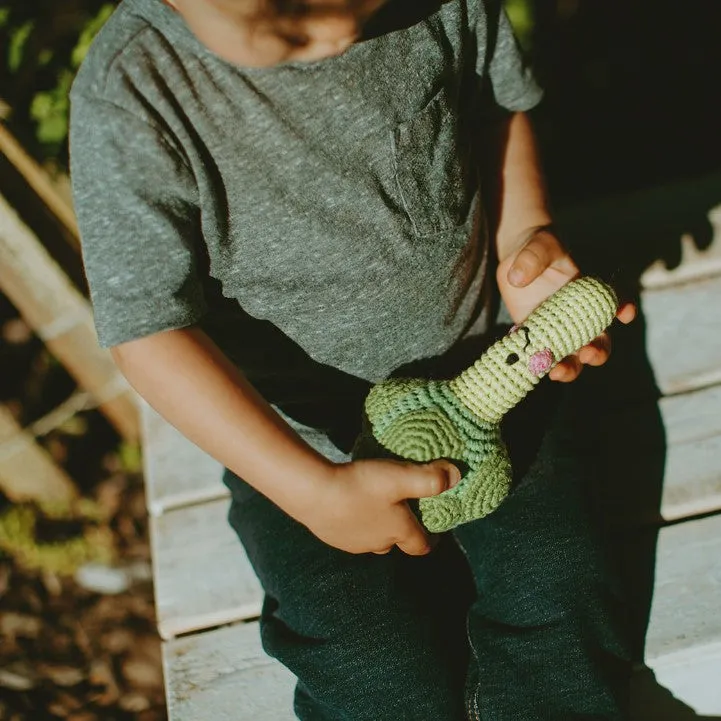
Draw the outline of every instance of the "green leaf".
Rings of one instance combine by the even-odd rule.
[[[142,469],[142,454],[140,445],[136,443],[122,442],[118,449],[118,454],[121,466],[124,471],[128,473],[139,473]]]
[[[8,49],[8,67],[11,72],[17,72],[22,63],[25,48],[35,26],[35,21],[28,21],[19,27],[11,33]]]
[[[102,6],[97,15],[86,24],[81,33],[71,55],[71,64],[73,68],[78,68],[84,59],[95,37],[105,23],[109,18],[115,9],[114,5],[107,3]]]
[[[53,113],[53,96],[51,92],[40,92],[35,95],[32,101],[30,109],[30,116],[35,120],[39,122],[48,118]]]
[[[46,48],[39,53],[38,58],[38,64],[40,67],[44,67],[48,65],[52,61],[54,53],[52,49]]]
[[[10,20],[11,12],[10,8],[0,8],[0,29],[6,26]]]
[[[68,120],[66,114],[55,113],[43,120],[38,124],[36,134],[39,141],[45,144],[56,144],[60,143],[66,138],[68,131]]]
[[[534,24],[533,5],[532,0],[504,0],[504,6],[519,42],[524,49],[528,50],[532,43],[532,39]]]

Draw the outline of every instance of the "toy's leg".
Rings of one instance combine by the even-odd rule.
[[[434,497],[422,499],[419,504],[424,525],[432,532],[442,532],[463,524],[484,517],[496,509],[509,493],[512,479],[512,473],[509,461],[505,453],[491,454],[478,468],[470,470],[457,487]]]
[[[469,614],[469,632],[475,660],[469,700],[479,719],[539,721],[548,719],[609,720],[620,721],[624,716],[630,671],[627,608],[600,544],[584,493],[589,474],[582,459],[568,457],[568,446],[552,433],[547,435],[530,468],[503,504],[486,518],[457,527],[453,533],[467,555],[475,578],[478,594]],[[528,433],[519,439],[528,443]]]
[[[238,478],[228,473],[224,479],[234,495],[229,517],[267,594],[260,622],[263,648],[299,677],[294,705],[297,716],[305,721],[429,721],[465,721],[463,690],[468,660],[468,646],[464,620],[473,590],[468,565],[451,537],[444,538],[431,555],[413,558],[396,550],[386,555],[344,553],[327,545]]]

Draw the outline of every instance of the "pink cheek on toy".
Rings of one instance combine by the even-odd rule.
[[[547,348],[535,353],[529,360],[528,365],[530,372],[537,376],[539,376],[549,370],[552,366],[554,362],[554,355],[550,349]]]

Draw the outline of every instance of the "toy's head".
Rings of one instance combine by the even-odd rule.
[[[577,351],[604,331],[612,322],[618,306],[616,294],[608,285],[594,278],[582,277],[565,285],[535,309],[523,324],[512,327],[508,334],[491,346],[474,365],[451,382],[452,390],[468,408],[485,420],[496,423],[513,407],[563,358]]]

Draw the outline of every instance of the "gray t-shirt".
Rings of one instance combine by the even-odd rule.
[[[71,172],[85,263],[100,344],[110,346],[169,329],[199,324],[269,400],[320,450],[338,461],[347,457],[368,385],[409,367],[448,354],[465,335],[484,331],[487,255],[475,138],[487,105],[521,111],[536,105],[541,95],[520,55],[506,17],[491,0],[391,0],[372,33],[340,56],[313,63],[287,63],[269,68],[241,68],[219,58],[201,44],[172,9],[159,0],[124,0],[96,39],[74,83],[71,96]]]

